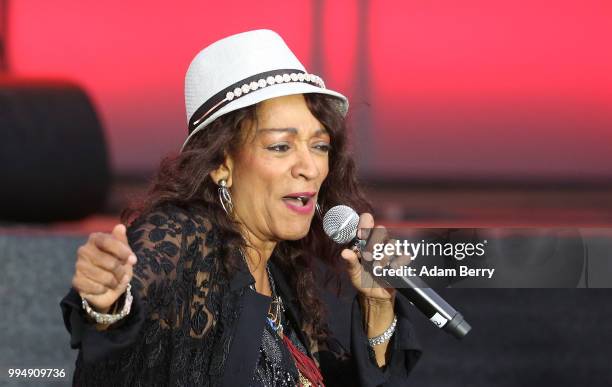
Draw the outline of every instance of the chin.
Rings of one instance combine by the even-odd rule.
[[[282,232],[278,233],[280,234],[282,240],[298,240],[304,238],[309,233],[310,229],[310,221],[306,224],[291,224],[281,228]]]

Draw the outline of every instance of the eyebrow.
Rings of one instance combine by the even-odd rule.
[[[287,127],[289,128],[259,128],[258,127],[257,132],[289,132],[293,134],[297,134],[298,133],[298,129],[291,127]],[[320,128],[315,131],[314,135],[325,134],[329,134],[327,130],[322,128]]]

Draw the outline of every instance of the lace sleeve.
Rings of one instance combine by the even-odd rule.
[[[193,370],[196,365],[207,367],[210,359],[211,344],[216,318],[214,310],[218,310],[218,292],[210,292],[216,287],[211,279],[216,275],[216,260],[212,258],[214,239],[210,223],[202,214],[172,205],[167,205],[142,215],[128,226],[127,234],[129,243],[138,259],[131,282],[134,296],[133,310],[127,318],[101,332],[81,320],[82,311],[74,309],[66,325],[72,334],[72,346],[80,349],[73,381],[76,385],[106,386],[111,385],[188,385],[196,381],[200,384],[206,384],[203,369]]]
[[[210,223],[200,215],[188,213],[173,206],[156,211],[139,218],[128,227],[128,240],[132,249],[139,259],[134,269],[132,284],[141,302],[148,320],[158,321],[161,328],[170,328],[179,329],[187,323],[190,328],[190,337],[201,337],[212,327],[213,317],[205,304],[209,286],[209,278],[212,267],[210,259],[198,259],[206,255],[210,241]]]

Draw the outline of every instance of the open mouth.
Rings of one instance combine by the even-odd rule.
[[[311,199],[312,197],[310,196],[301,195],[297,196],[287,196],[283,197],[283,201],[284,200],[291,204],[295,206],[301,207],[306,206]]]

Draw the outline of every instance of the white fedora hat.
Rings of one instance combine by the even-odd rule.
[[[185,82],[185,100],[189,135],[182,146],[181,151],[193,136],[217,118],[232,111],[255,104],[268,99],[282,96],[307,93],[319,93],[336,97],[338,111],[345,116],[348,109],[348,100],[344,95],[326,88],[322,79],[316,75],[308,73],[280,36],[273,31],[263,29],[236,34],[217,41],[200,51],[192,61],[187,71]]]

